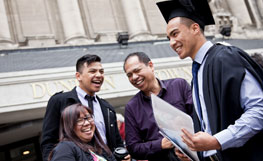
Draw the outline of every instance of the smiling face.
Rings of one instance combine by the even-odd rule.
[[[200,29],[198,24],[192,21],[185,18],[177,17],[172,19],[168,22],[167,29],[167,36],[170,41],[170,45],[173,50],[176,51],[180,58],[183,59],[187,57],[191,57],[193,60],[199,48],[199,43],[197,35],[200,35]]]
[[[80,72],[76,72],[76,77],[79,82],[79,87],[85,91],[88,95],[92,96],[97,92],[99,91],[101,87],[104,80],[104,70],[100,62],[92,62],[92,63],[88,65],[85,62]]]
[[[127,60],[124,67],[125,69],[126,74],[131,84],[142,91],[147,94],[148,93],[152,90],[154,81],[155,80],[153,64],[150,60],[147,65],[142,62],[140,62],[137,56],[132,56],[127,59]]]
[[[86,142],[90,142],[92,140],[95,130],[95,126],[94,121],[91,115],[87,112],[83,113],[84,112],[81,112],[74,129],[75,133],[82,141]]]

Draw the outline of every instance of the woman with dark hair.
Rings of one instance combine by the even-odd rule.
[[[74,104],[65,108],[61,115],[59,135],[60,137],[60,141],[50,154],[49,160],[54,161],[116,161],[109,148],[105,144],[102,140],[98,131],[95,125],[92,115],[93,114],[91,109],[84,106],[80,104]]]

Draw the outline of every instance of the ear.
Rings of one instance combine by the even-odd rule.
[[[154,66],[152,61],[150,61],[149,60],[148,65],[152,70],[154,70]]]
[[[76,71],[75,76],[78,81],[81,81],[81,74],[78,72],[77,73]]]
[[[198,23],[193,23],[191,26],[192,31],[195,33],[195,34],[200,32],[200,27]]]

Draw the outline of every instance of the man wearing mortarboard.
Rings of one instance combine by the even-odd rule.
[[[158,2],[157,4],[163,16],[167,23],[167,35],[170,41],[170,46],[179,56],[182,59],[189,57],[193,60],[193,86],[192,91],[195,108],[194,123],[196,133],[192,134],[182,128],[182,139],[192,151],[198,151],[200,160],[241,161],[259,161],[263,160],[263,86],[263,72],[259,65],[252,60],[246,52],[234,46],[226,46],[219,44],[213,44],[204,37],[204,26],[214,24],[214,20],[208,4],[206,0],[169,0],[171,1]],[[181,160],[187,159],[177,151],[177,154]]]

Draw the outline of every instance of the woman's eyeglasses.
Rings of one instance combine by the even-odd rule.
[[[87,115],[85,116],[87,117],[80,117],[77,121],[77,125],[81,126],[84,125],[85,121],[89,121],[87,122],[92,123],[94,121],[92,117],[93,116]]]

